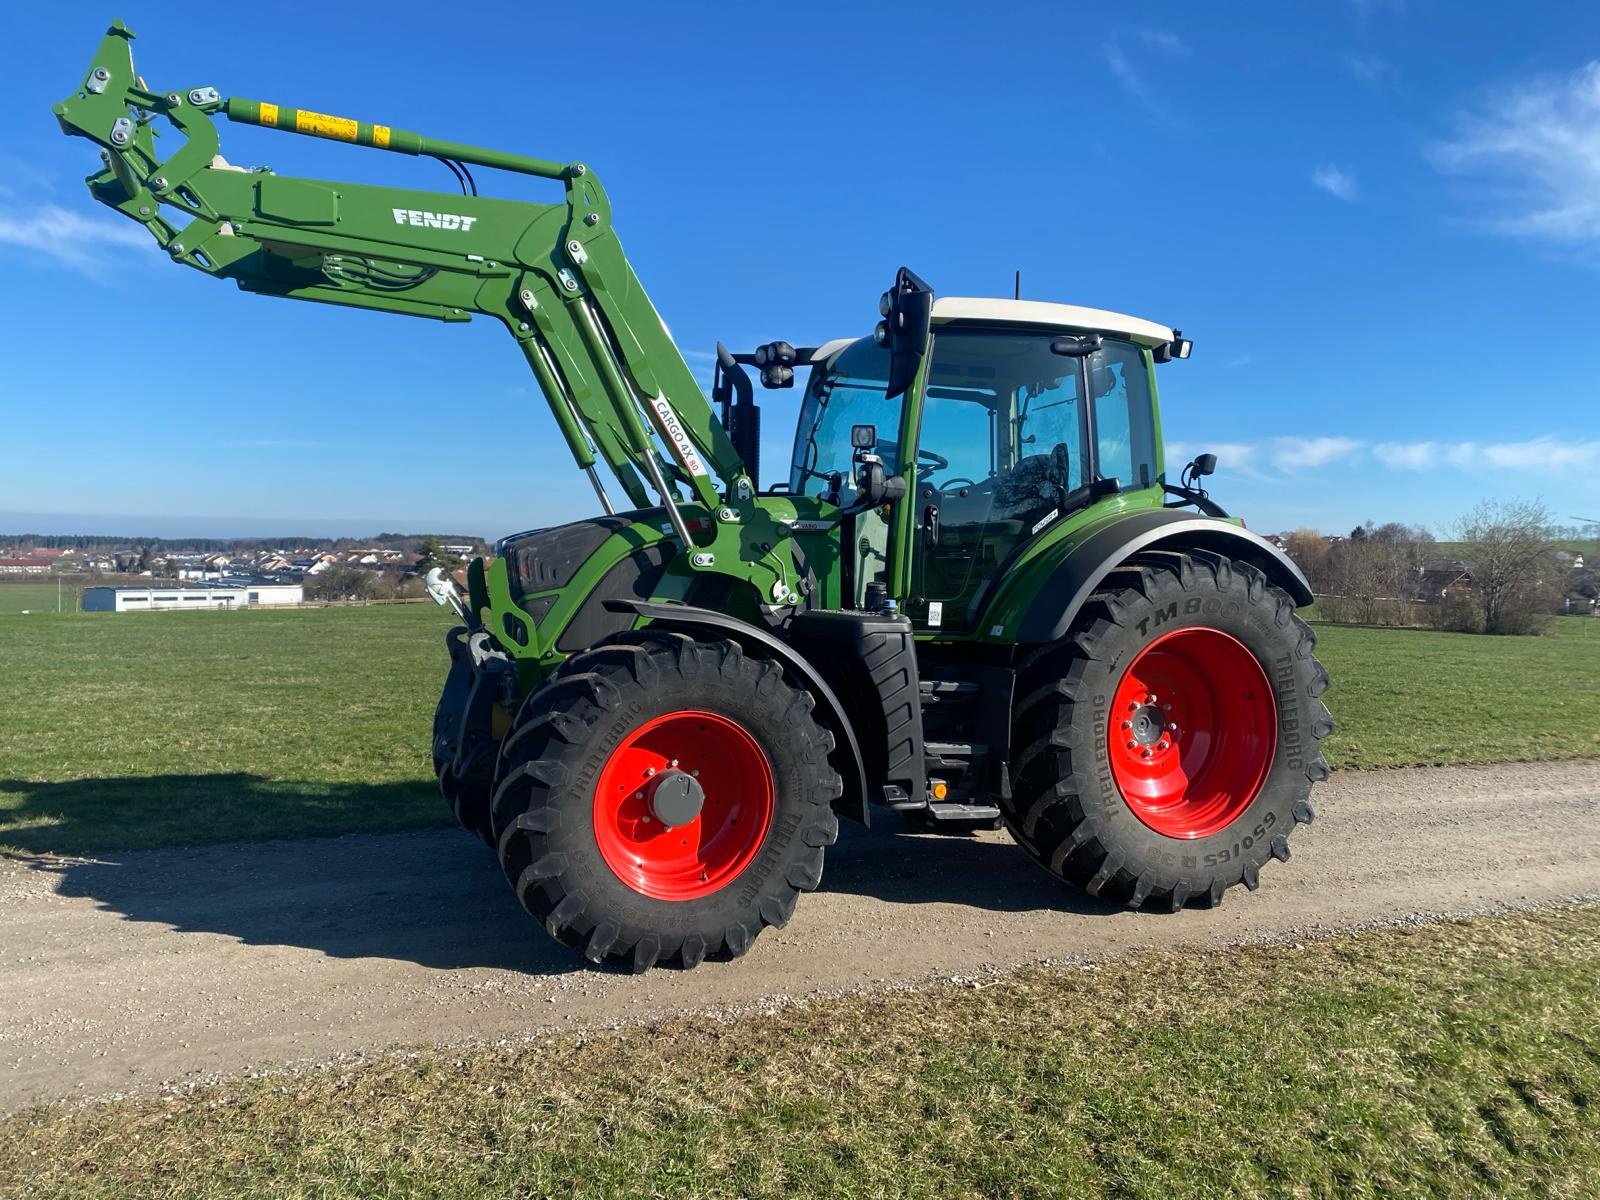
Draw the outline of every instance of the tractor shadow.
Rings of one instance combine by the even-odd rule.
[[[341,827],[429,823],[442,803],[432,791],[410,785],[291,784],[243,774],[106,778],[46,784],[0,779],[13,829],[0,835],[15,863],[52,876],[60,897],[88,900],[105,913],[179,933],[219,935],[249,946],[297,946],[337,958],[404,961],[439,970],[488,968],[543,975],[600,970],[548,937],[518,905],[490,849],[454,826],[381,833],[334,833]],[[989,911],[1050,910],[1103,916],[1122,910],[1074,891],[1047,876],[1005,835],[947,835],[922,832],[892,813],[875,813],[871,830],[845,822],[837,845],[828,851],[822,891],[866,896],[894,904],[942,903]],[[171,843],[184,834],[203,844],[132,850],[94,849],[120,840]],[[223,840],[288,831],[293,840]]]
[[[273,820],[256,819],[256,829],[350,826],[364,813],[394,812],[388,824],[427,822],[433,814],[406,812],[417,800],[412,785],[295,785],[233,774],[95,779],[45,784],[0,779],[0,792],[22,793],[22,804],[7,815],[43,823],[0,834],[14,861],[54,877],[56,894],[85,899],[127,921],[163,926],[174,932],[220,935],[250,946],[298,946],[337,958],[398,960],[438,969],[495,968],[551,976],[589,968],[583,960],[548,937],[518,905],[490,849],[458,828],[316,836],[126,851],[80,850],[137,830],[140,814],[149,814],[149,828],[169,827],[173,812],[191,811],[196,838],[220,834],[216,807],[242,815],[224,827],[251,829],[248,810],[268,804],[276,809]],[[442,809],[436,794],[424,797]]]
[[[860,895],[895,904],[947,904],[994,912],[1055,911],[1087,916],[1108,916],[1126,911],[1123,906],[1103,901],[1071,887],[1046,873],[1006,833],[930,833],[897,814],[874,810],[872,828],[864,830],[850,822],[841,822],[840,840],[828,850],[821,891]]]

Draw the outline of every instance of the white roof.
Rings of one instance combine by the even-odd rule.
[[[1029,325],[1118,334],[1146,346],[1153,347],[1172,341],[1176,335],[1170,327],[1129,315],[1088,307],[1040,301],[969,297],[937,296],[934,303],[932,318],[935,325],[959,321],[971,321]],[[836,338],[817,347],[813,361],[820,361],[854,343],[858,338]]]
[[[934,302],[932,318],[935,325],[958,321],[981,321],[1036,325],[1119,334],[1147,346],[1155,346],[1174,340],[1172,328],[1137,317],[1094,308],[1040,301],[969,297],[937,296]]]

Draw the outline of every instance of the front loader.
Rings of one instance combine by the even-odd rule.
[[[888,809],[947,831],[998,823],[1045,869],[1105,900],[1137,907],[1211,905],[1280,858],[1327,768],[1317,745],[1332,729],[1312,633],[1296,614],[1311,590],[1286,556],[1221,510],[1202,487],[1215,461],[1202,455],[1170,483],[1160,433],[1155,367],[1188,356],[1191,343],[1170,326],[1102,310],[1030,301],[944,297],[901,268],[871,334],[804,348],[777,340],[744,354],[719,348],[709,402],[624,257],[606,194],[592,170],[198,88],[152,91],[133,70],[129,30],[114,22],[78,88],[54,110],[63,130],[98,144],[104,167],[87,180],[92,196],[142,224],[175,262],[258,293],[451,321],[498,320],[523,353],[569,453],[589,478],[604,516],[509,536],[467,569],[465,592],[436,574],[429,588],[457,614],[431,748],[441,791],[461,823],[493,847],[519,900],[554,936],[593,959],[644,968],[741,955],[765,926],[785,925],[801,892],[816,888],[841,816],[863,824]],[[462,194],[288,177],[221,157],[218,118],[444,161]],[[761,487],[756,386],[788,388],[807,369],[792,457],[781,483]],[[474,166],[538,177],[560,188],[561,199],[544,205],[478,195]],[[507,478],[543,467],[503,450]]]

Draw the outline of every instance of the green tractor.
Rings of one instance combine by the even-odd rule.
[[[1063,304],[940,296],[905,268],[882,298],[874,332],[807,348],[776,341],[742,354],[720,347],[709,403],[622,253],[606,194],[590,168],[437,140],[408,131],[195,89],[154,92],[133,71],[129,30],[115,22],[78,87],[54,110],[64,130],[99,144],[104,167],[87,180],[92,196],[144,225],[175,262],[263,294],[453,321],[489,316],[520,346],[570,453],[592,483],[604,516],[506,537],[457,584],[435,573],[429,589],[457,614],[431,748],[441,790],[461,824],[493,847],[520,902],[557,938],[597,962],[683,965],[742,954],[764,927],[785,925],[801,892],[817,888],[841,816],[864,825],[885,809],[946,830],[999,824],[1045,870],[1106,900],[1138,908],[1217,904],[1235,884],[1254,889],[1268,859],[1287,860],[1293,827],[1312,818],[1309,789],[1328,774],[1318,744],[1332,729],[1312,633],[1295,613],[1313,597],[1303,576],[1281,552],[1222,511],[1203,489],[1215,459],[1200,455],[1171,483],[1160,436],[1155,369],[1191,351],[1178,330],[1139,318]],[[444,161],[461,185],[461,195],[282,176],[222,159],[216,117]],[[779,483],[761,487],[756,386],[790,388],[807,368],[792,457]],[[564,189],[560,203],[536,204],[478,195],[474,165],[548,179]]]

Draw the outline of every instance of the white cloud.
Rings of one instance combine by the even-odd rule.
[[[1600,63],[1600,59],[1565,77],[1537,81],[1490,95],[1476,110],[1456,115],[1456,136],[1430,148],[1430,159],[1442,171],[1484,176],[1501,184],[1500,211],[1482,218],[1488,228],[1504,234],[1565,243],[1600,242]]]
[[[1169,31],[1145,29],[1139,32],[1140,39],[1154,50],[1170,58],[1189,58],[1193,51],[1179,36]]]
[[[1311,174],[1310,181],[1314,186],[1343,201],[1353,201],[1357,194],[1357,183],[1354,174],[1330,163],[1319,166]]]
[[[1441,447],[1433,441],[1411,443],[1380,443],[1372,448],[1373,456],[1389,468],[1420,470],[1436,465],[1442,454]]]
[[[1329,436],[1312,438],[1278,437],[1255,442],[1169,442],[1166,446],[1166,456],[1170,464],[1185,462],[1202,451],[1217,454],[1220,466],[1251,477],[1264,479],[1322,467],[1358,455],[1364,448],[1364,442],[1346,437]]]
[[[149,249],[156,244],[145,229],[130,222],[87,217],[77,212],[54,205],[44,205],[27,213],[0,214],[0,244],[16,246],[47,256],[78,269],[91,271],[103,264],[103,251],[133,248]]]
[[[1142,71],[1126,53],[1117,37],[1111,37],[1101,49],[1112,76],[1149,114],[1164,125],[1176,125],[1178,121],[1157,95]],[[1165,54],[1166,58],[1180,58],[1189,52],[1189,47],[1170,34],[1141,34],[1141,38],[1159,54]],[[1171,38],[1170,43],[1165,43],[1165,38]]]
[[[1347,437],[1326,436],[1303,439],[1283,438],[1275,439],[1271,452],[1271,460],[1274,466],[1286,472],[1318,467],[1352,457],[1363,448],[1364,442]]]
[[[1394,65],[1380,55],[1373,53],[1347,54],[1344,59],[1345,66],[1359,81],[1376,91],[1382,92],[1398,86],[1398,72]]]
[[[1600,439],[1571,439],[1549,434],[1526,440],[1497,442],[1424,440],[1411,442],[1390,441],[1371,444],[1346,436],[1270,437],[1252,441],[1222,442],[1169,442],[1166,447],[1168,464],[1178,465],[1207,450],[1218,455],[1220,468],[1260,480],[1276,481],[1346,462],[1369,461],[1395,471],[1421,472],[1448,469],[1477,473],[1534,473],[1543,475],[1588,476],[1600,475]]]

